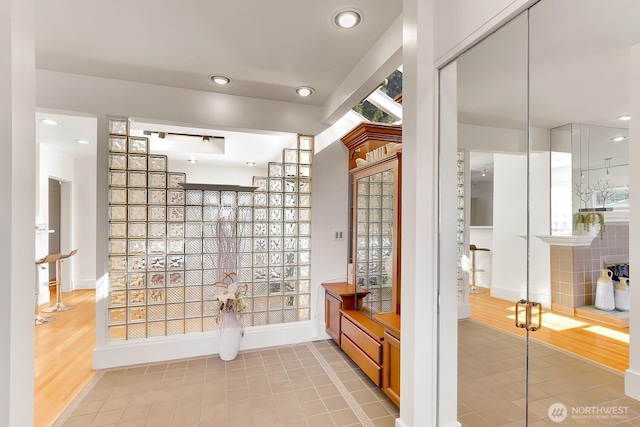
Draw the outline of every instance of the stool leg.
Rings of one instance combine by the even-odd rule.
[[[46,312],[57,312],[69,310],[74,309],[76,305],[67,305],[63,304],[62,299],[62,277],[61,260],[56,261],[57,275],[56,301],[56,304],[50,307],[45,308],[41,311]]]
[[[35,283],[36,281],[35,290],[35,326],[41,325],[55,320],[55,317],[44,317],[40,315],[39,310],[38,300],[39,294],[38,273],[38,269],[36,264],[36,278]]]
[[[477,289],[476,284],[476,263],[475,259],[476,251],[472,249],[471,254],[472,263],[471,268],[471,284],[469,292],[473,294],[483,294],[486,292],[485,291]]]

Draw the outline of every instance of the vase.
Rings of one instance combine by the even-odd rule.
[[[629,291],[629,286],[628,284],[629,278],[624,277],[620,277],[620,284],[616,285],[614,293],[615,295],[615,308],[620,311],[629,311],[630,306]]]
[[[610,311],[615,310],[615,302],[613,284],[612,278],[613,274],[610,270],[603,268],[601,276],[598,277],[597,281],[596,296],[595,307],[601,310]]]
[[[220,316],[219,335],[219,356],[224,361],[229,361],[235,359],[238,353],[240,347],[240,343],[243,335],[243,329],[240,321],[234,312],[226,312]]]

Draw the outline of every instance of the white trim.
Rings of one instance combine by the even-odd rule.
[[[93,357],[93,369],[102,369],[187,358],[206,356],[218,353],[218,332],[208,332],[124,341],[112,341],[105,346],[94,348]],[[312,321],[303,321],[276,325],[246,327],[240,350],[246,350],[308,342],[312,341],[316,327]]]

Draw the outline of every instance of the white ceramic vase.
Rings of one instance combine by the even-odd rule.
[[[629,278],[624,277],[620,277],[620,284],[617,285],[614,292],[615,296],[615,308],[620,311],[629,311],[630,307],[629,290],[629,286],[628,284]]]
[[[238,353],[243,333],[243,329],[239,319],[234,312],[227,312],[221,315],[219,329],[219,355],[222,360],[227,361],[235,359]]]
[[[612,278],[613,274],[610,270],[603,268],[601,276],[598,277],[597,282],[595,306],[598,309],[607,311],[611,311],[615,309],[615,302],[613,284]]]

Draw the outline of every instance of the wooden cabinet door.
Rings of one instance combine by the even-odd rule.
[[[383,345],[383,374],[382,389],[385,393],[396,405],[400,406],[400,341],[385,330]]]
[[[326,313],[325,317],[326,325],[326,330],[327,334],[331,336],[335,342],[339,345],[341,344],[340,337],[341,333],[340,326],[340,311],[342,307],[342,301],[338,299],[327,293],[325,293],[325,307]]]

